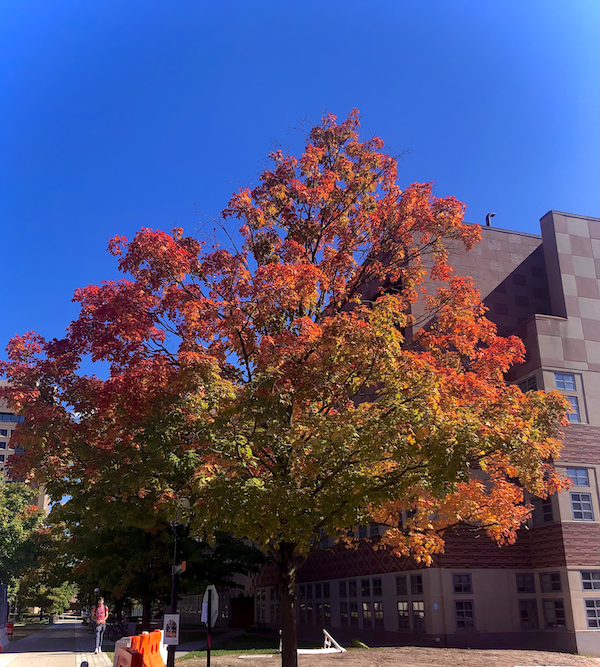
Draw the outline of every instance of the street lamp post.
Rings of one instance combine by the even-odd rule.
[[[174,520],[172,525],[174,534],[174,550],[172,576],[171,605],[170,610],[172,614],[177,614],[177,606],[178,586],[179,572],[178,568],[180,559],[180,542],[183,529],[187,522],[180,515],[180,510],[190,508],[189,500],[185,499],[181,499],[175,511]],[[176,647],[175,645],[167,645],[168,654],[166,667],[174,667]]]

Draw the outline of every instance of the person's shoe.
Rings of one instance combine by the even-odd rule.
[[[94,654],[98,654],[99,652],[98,648],[97,650],[96,648],[94,651]]]

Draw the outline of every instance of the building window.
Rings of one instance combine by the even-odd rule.
[[[535,593],[535,579],[533,573],[517,573],[516,577],[517,593]]]
[[[396,576],[396,594],[399,596],[405,596],[408,594],[407,585],[407,580],[405,574],[400,576]]]
[[[600,599],[585,599],[585,605],[588,628],[595,629],[600,628]]]
[[[330,603],[324,603],[323,606],[324,620],[324,624],[330,626],[331,624],[331,607]]]
[[[462,593],[472,593],[471,574],[453,574],[453,588],[455,594]]]
[[[369,533],[370,537],[374,537],[379,535],[379,525],[377,524],[371,524],[369,529]]]
[[[581,571],[582,583],[582,590],[600,590],[600,571]]]
[[[349,580],[348,583],[349,597],[357,597],[357,584],[355,580]]]
[[[540,588],[542,593],[558,592],[562,592],[561,578],[559,572],[552,573],[540,573]]]
[[[306,598],[306,592],[304,584],[299,587],[299,599],[301,599],[301,600]]]
[[[370,597],[370,580],[368,579],[364,579],[362,580],[361,581],[361,596],[364,597]]]
[[[494,310],[495,314],[499,315],[503,315],[507,316],[509,313],[508,305],[509,304],[496,302],[494,305]]]
[[[8,435],[8,433],[7,429],[0,429],[0,436],[5,437],[9,436]]]
[[[516,306],[521,307],[529,307],[529,300],[528,296],[522,295],[515,295],[515,302]]]
[[[379,578],[377,578],[372,580],[373,592],[373,596],[381,596],[382,594],[382,580]]]
[[[537,379],[535,375],[517,383],[522,392],[537,391]]]
[[[542,601],[544,611],[545,627],[550,628],[562,628],[566,627],[566,618],[565,614],[564,603],[562,599],[556,599],[554,600],[546,599]]]
[[[266,589],[260,589],[256,591],[256,620],[263,623],[266,622],[266,611],[267,607],[266,602]]]
[[[367,536],[368,530],[367,526],[362,525],[358,525],[358,535],[359,539],[365,539]]]
[[[518,601],[519,607],[520,625],[522,630],[535,629],[539,629],[539,624],[537,604],[537,599],[523,599]]]
[[[350,614],[350,627],[358,627],[358,602],[349,602]]]
[[[0,462],[4,462],[5,460],[5,455],[3,454],[1,455],[0,456]]]
[[[15,415],[11,413],[6,413],[2,412],[1,414],[0,412],[0,421],[11,422],[22,423],[24,420],[24,416],[16,415]]]
[[[307,584],[306,587],[306,598],[308,599],[312,599],[313,595],[312,594],[312,584]]]
[[[322,603],[315,603],[315,624],[319,626],[323,626],[323,607]]]
[[[551,497],[544,498],[546,499],[538,498],[532,498],[532,502],[534,506],[533,521],[535,525],[544,525],[542,524],[553,522],[553,511]]]
[[[555,381],[555,385],[557,389],[576,391],[575,377],[574,374],[566,373],[554,373]]]
[[[594,520],[592,507],[591,494],[587,493],[570,493],[571,499],[573,518],[574,520],[585,521],[592,521]]]
[[[340,581],[339,584],[339,597],[342,598],[346,598],[347,596],[347,585],[345,581]]]
[[[455,601],[455,607],[456,625],[458,630],[473,630],[475,626],[474,621],[474,608],[473,601],[464,601]]]
[[[0,441],[0,449],[5,449],[7,444],[5,441]]]
[[[317,599],[321,599],[322,595],[322,585],[318,583],[316,584],[315,585],[315,598]]]
[[[423,594],[423,588],[422,575],[410,575],[410,579],[411,595]]]
[[[307,623],[306,604],[305,602],[301,602],[299,605],[299,623],[304,625]]]
[[[270,621],[274,623],[280,621],[280,605],[278,601],[276,602],[270,602]],[[228,612],[228,607],[223,606],[223,612],[224,614]],[[224,616],[222,617],[226,618],[229,616]]]
[[[525,286],[526,286],[526,276],[523,274],[514,273],[512,276],[512,281],[514,285]]]
[[[313,603],[311,602],[307,602],[306,605],[306,612],[307,618],[306,620],[307,624],[313,624]]]
[[[567,413],[567,417],[569,422],[576,423],[580,423],[581,421],[578,399],[576,396],[566,396],[567,400],[571,403],[571,411]]]
[[[425,623],[425,610],[423,601],[412,601],[412,607],[413,629],[415,631],[425,631],[426,628]]]
[[[340,602],[340,622],[341,626],[348,626],[348,603],[346,602]]]
[[[330,584],[328,583],[324,583],[323,586],[323,598],[328,599],[330,598]]]
[[[588,470],[584,468],[567,468],[567,473],[571,481],[574,486],[589,486],[589,481]]]
[[[409,618],[408,601],[397,601],[398,617],[398,630],[409,630]]]
[[[375,627],[384,627],[383,606],[383,602],[374,602],[373,605],[374,623]]]
[[[372,602],[362,602],[363,623],[363,627],[366,628],[372,627]]]

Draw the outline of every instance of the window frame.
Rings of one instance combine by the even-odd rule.
[[[396,575],[396,595],[399,596],[404,597],[408,595],[408,589],[409,591],[407,580],[407,575]]]
[[[515,576],[516,580],[516,586],[518,594],[523,594],[536,593],[535,578],[534,573],[526,572],[521,573],[517,572]]]
[[[371,601],[362,601],[361,607],[362,609],[362,616],[363,628],[373,628],[373,607]]]
[[[410,605],[411,616],[412,622],[412,628],[413,632],[426,632],[426,624],[425,605],[424,600],[411,600]],[[416,605],[421,605],[421,608],[416,608]]]
[[[382,601],[373,601],[373,627],[384,627],[384,609]]]
[[[571,481],[572,485],[577,486],[590,487],[589,478],[589,472],[588,468],[574,467],[567,467],[567,475]],[[582,476],[578,473],[584,473],[585,477],[584,476],[585,483],[580,483],[580,479]],[[574,475],[571,474],[574,473]]]
[[[600,599],[596,598],[585,598],[584,601],[584,607],[586,615],[587,628],[593,630],[600,630]],[[593,609],[595,613],[593,619],[589,614],[589,610],[591,610]],[[591,620],[595,620],[595,625],[591,625],[590,622]],[[591,605],[588,603],[592,603]]]
[[[453,594],[473,594],[473,590],[472,579],[471,573],[453,573],[452,576]]]
[[[544,572],[539,574],[540,592],[543,593],[551,593],[562,592],[562,578],[560,572]],[[558,583],[556,580],[552,581],[552,577],[558,577]],[[548,588],[545,583],[547,581],[550,583]],[[553,588],[558,584],[559,588]]]
[[[562,629],[567,627],[566,618],[566,610],[563,598],[546,598],[542,600],[542,604],[544,621],[544,629]],[[548,616],[547,607],[551,602],[554,606],[553,613],[556,617],[556,604],[559,603],[562,605],[562,611],[564,618],[564,625],[559,625],[558,623],[555,625],[550,625]]]
[[[583,571],[580,571],[581,578],[582,590],[600,590],[600,570],[587,570]],[[586,585],[586,581],[583,575],[589,575],[589,581],[590,585],[588,588]],[[595,578],[594,575],[598,575]]]
[[[572,515],[573,521],[594,521],[594,515],[592,499],[592,494],[587,492],[571,492],[570,494]],[[589,509],[583,509],[583,503],[587,503],[589,505]],[[578,509],[575,508],[575,503],[579,503],[581,507]],[[576,512],[581,513],[581,517],[576,517]],[[587,496],[588,500],[583,500],[581,496]],[[573,497],[579,496],[578,501]],[[588,512],[589,517],[584,516]]]
[[[349,603],[344,600],[339,602],[340,614],[340,627],[349,627]]]
[[[421,574],[410,574],[410,591],[411,595],[423,595],[423,578]]]
[[[401,631],[405,630],[410,631],[410,609],[408,600],[398,600],[396,606],[397,610],[397,614],[398,630]],[[401,619],[405,619],[406,625],[401,622]]]
[[[523,598],[518,600],[519,617],[521,630],[540,630],[539,621],[539,615],[537,598]],[[523,611],[531,612],[532,609],[534,613],[534,619],[525,620],[523,616]],[[529,610],[523,608],[524,606],[529,607]]]
[[[454,600],[454,612],[456,628],[458,632],[462,632],[475,631],[476,627],[475,622],[475,609],[474,600]],[[471,617],[471,626],[467,625],[468,619],[465,615],[467,611],[470,611]],[[470,610],[467,610],[466,605],[470,605]],[[462,618],[459,617],[459,612],[463,614]],[[466,623],[462,627],[461,623]]]
[[[567,418],[570,423],[582,423],[581,412],[579,403],[578,396],[570,395],[564,395],[571,404],[572,410],[567,413]]]
[[[554,372],[554,376],[555,384],[556,389],[567,391],[577,391],[577,385],[574,373]],[[574,385],[572,386],[566,386],[567,383]],[[572,380],[566,379],[571,378]]]

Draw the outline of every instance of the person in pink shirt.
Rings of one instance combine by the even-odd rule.
[[[104,598],[100,597],[96,606],[92,607],[92,620],[94,624],[95,632],[95,648],[94,653],[97,654],[101,652],[103,639],[106,628],[106,621],[109,614],[108,608],[104,603]]]

